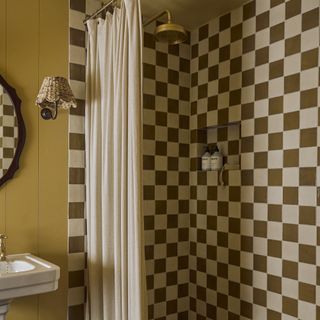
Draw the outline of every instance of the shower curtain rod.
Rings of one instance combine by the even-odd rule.
[[[117,6],[118,2],[117,0],[111,0],[91,15],[84,20],[83,23],[85,24],[90,20],[94,18],[104,11],[104,10],[110,6],[115,5]]]

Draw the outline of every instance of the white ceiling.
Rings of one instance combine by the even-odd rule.
[[[249,0],[141,0],[142,13],[145,17],[149,17],[166,9],[172,12],[174,22],[181,24],[187,29],[191,31],[204,24],[215,17],[219,16],[224,13],[228,12],[235,8],[239,7]]]

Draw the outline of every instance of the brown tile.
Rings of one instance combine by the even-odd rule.
[[[294,224],[290,224],[284,223],[283,226],[283,240],[286,241],[294,242],[298,242],[298,225]]]
[[[302,109],[306,108],[313,107],[317,106],[318,97],[318,93],[317,88],[313,88],[315,89],[311,89],[303,91],[300,92],[300,104]]]
[[[313,285],[301,282],[299,282],[299,300],[305,301],[309,303],[315,304],[316,302],[316,287]]]
[[[267,203],[267,188],[265,187],[254,187],[254,202],[263,203]]]
[[[162,82],[158,81],[156,81],[156,95],[158,96],[167,97],[167,93],[168,87],[167,83]]]
[[[239,90],[234,90],[230,92],[229,97],[229,106],[240,105],[241,103],[241,89],[237,89]]]
[[[191,58],[193,59],[197,57],[198,55],[199,46],[198,44],[194,44],[193,46],[192,44],[191,51]]]
[[[284,72],[284,61],[282,58],[281,60],[275,61],[269,64],[269,79],[274,79],[280,77],[282,77]]]
[[[298,187],[284,187],[283,190],[283,203],[286,204],[298,204]]]
[[[222,31],[230,27],[231,23],[231,14],[229,13],[227,14],[226,14],[220,17],[219,22],[219,30]]]
[[[257,66],[262,65],[268,63],[269,59],[269,47],[266,47],[256,50],[255,55],[255,65]]]
[[[299,261],[304,263],[311,264],[316,264],[316,246],[307,245],[299,244]]]
[[[254,116],[254,105],[253,103],[249,103],[247,104],[243,104],[241,108],[241,119],[243,120],[252,119]]]
[[[152,49],[155,49],[155,39],[154,35],[150,33],[144,32],[144,47]]]
[[[168,69],[168,83],[173,84],[177,84],[178,86],[179,82],[179,72],[174,70]]]
[[[256,14],[256,5],[255,1],[250,1],[250,2],[244,5],[243,8],[243,20],[246,20],[255,16]]]
[[[70,80],[75,80],[85,82],[85,66],[79,64],[69,63],[69,72]]]
[[[210,81],[217,80],[219,77],[219,72],[218,65],[214,65],[216,66],[212,66],[208,68],[208,80]]]
[[[70,3],[70,9],[84,13],[85,13],[86,9],[86,4],[85,0],[71,0]]]
[[[143,74],[144,78],[155,79],[155,66],[150,64],[144,63],[143,66]]]
[[[283,134],[281,133],[273,133],[268,135],[268,141],[269,145],[268,149],[271,150],[279,150],[283,148]]]
[[[270,320],[281,320],[282,318],[282,314],[273,310],[269,309],[267,309],[267,319]],[[282,1],[284,0],[280,0]]]
[[[282,276],[286,278],[295,279],[293,280],[298,280],[298,263],[294,261],[283,260],[282,263]]]
[[[263,221],[254,221],[254,235],[255,237],[259,237],[266,238],[267,236],[267,222]]]
[[[69,219],[79,219],[84,218],[84,203],[82,202],[71,202],[73,203],[69,203]]]
[[[76,46],[80,47],[85,48],[85,33],[84,31],[72,28],[69,29],[70,37],[70,44]]]
[[[265,83],[262,83],[255,85],[255,101],[264,99],[268,98],[268,82],[263,82]]]
[[[231,28],[231,42],[233,42],[241,39],[242,37],[243,32],[242,31],[242,25],[241,23],[237,25],[236,25]]]
[[[304,167],[303,168],[299,168],[299,185],[302,186],[315,186],[316,184],[316,168],[312,168]]]
[[[268,172],[268,185],[271,186],[281,186],[282,184],[282,169],[269,169]]]
[[[266,117],[262,117],[264,118],[256,118],[255,121],[255,128],[254,126],[255,135],[260,134],[262,134],[267,133],[268,129],[268,118]]]
[[[230,64],[230,74],[234,74],[240,72],[241,72],[242,62],[242,58],[240,57],[236,57],[238,58],[231,59]]]
[[[317,48],[301,53],[301,70],[304,70],[312,68],[318,67],[319,63],[318,64],[319,49]]]
[[[73,237],[69,237],[69,253],[77,253],[84,252],[84,245],[85,239],[84,241],[84,236],[71,236]]]
[[[254,270],[264,272],[264,274],[267,270],[267,257],[265,256],[254,254]]]
[[[284,24],[283,22],[281,23],[271,27],[270,30],[270,41],[271,45],[273,43],[284,39]]]
[[[272,8],[281,4],[285,2],[285,0],[271,0],[270,7]]]
[[[241,140],[241,151],[242,153],[253,152],[253,137],[243,137]]]
[[[253,237],[243,236],[241,236],[241,251],[252,252],[253,248]]]
[[[85,150],[85,138],[84,134],[70,133],[69,134],[69,149],[72,150]]]
[[[219,62],[222,62],[230,59],[230,45],[226,45],[226,46],[220,48],[219,51]]]
[[[296,112],[285,113],[284,116],[284,130],[291,130],[298,129],[300,124],[300,112],[298,111],[294,111]]]
[[[282,220],[282,207],[283,206],[279,205],[268,204],[268,220],[271,221],[281,222]]]
[[[317,8],[303,14],[302,17],[302,31],[305,31],[319,26],[319,8]]]
[[[282,279],[283,278],[268,274],[267,279],[267,287],[268,291],[274,292],[280,294],[282,293]]]
[[[219,34],[218,34],[211,36],[209,39],[209,51],[215,50],[215,49],[219,48]]]
[[[284,167],[298,167],[299,165],[299,150],[297,149],[291,149],[289,150],[284,150],[284,158],[283,163]]]
[[[69,184],[85,184],[85,169],[83,168],[69,168]]]
[[[202,84],[204,85],[200,85],[198,88],[198,99],[204,98],[208,97],[208,84]]]
[[[300,147],[309,147],[316,146],[317,144],[317,129],[315,128],[308,128],[306,129],[302,129],[300,132]]]
[[[208,54],[203,54],[205,55],[200,56],[198,62],[198,70],[202,70],[203,69],[208,68]]]
[[[242,40],[242,53],[244,54],[254,50],[255,48],[255,35],[252,35],[247,37]]]
[[[266,307],[267,301],[267,292],[263,290],[257,288],[253,288],[253,303],[261,306]]]
[[[159,66],[167,68],[168,66],[168,54],[160,51],[156,51],[156,65]]]
[[[242,72],[242,87],[247,87],[245,86],[253,85],[254,83],[255,76],[255,72],[254,69],[249,69],[251,70],[246,70]]]
[[[269,99],[269,115],[278,114],[283,112],[283,96],[278,96],[280,97],[276,97]]]
[[[68,309],[68,319],[71,320],[78,320],[85,319],[85,305],[83,304],[78,304],[80,305],[69,306]]]
[[[298,301],[294,299],[287,297],[283,296],[282,299],[282,309],[283,313],[290,315],[297,318],[298,316]]]
[[[290,75],[285,77],[284,80],[284,90],[285,94],[294,92],[300,90],[300,74],[298,73],[296,74]]]
[[[266,11],[256,16],[256,32],[257,32],[264,29],[269,27],[269,11]]]
[[[241,185],[253,185],[253,170],[241,170]]]
[[[301,0],[291,0],[287,2],[286,3],[286,12],[285,19],[289,19],[295,16],[300,14],[301,12]]]
[[[301,36],[299,33],[299,35],[289,38],[285,40],[285,56],[289,56],[300,52],[301,50]]]
[[[316,211],[315,207],[309,206],[299,206],[299,224],[316,225]]]
[[[199,32],[198,35],[199,41],[200,41],[204,39],[208,38],[208,24],[207,24],[203,25],[203,26],[199,28]]]
[[[218,89],[218,93],[221,93],[229,91],[229,86],[230,78],[228,77],[223,78],[219,79]]]

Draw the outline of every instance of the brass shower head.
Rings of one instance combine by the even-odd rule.
[[[167,10],[164,11],[154,16],[147,20],[144,24],[144,26],[146,26],[160,17],[165,14],[167,14],[167,23],[161,24],[160,25],[156,27],[154,35],[157,41],[168,43],[169,45],[178,44],[183,42],[187,40],[188,36],[186,31],[182,25],[172,23],[172,17],[171,13]]]

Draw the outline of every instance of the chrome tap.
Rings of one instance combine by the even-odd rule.
[[[0,261],[6,261],[6,245],[5,241],[7,238],[7,236],[3,234],[0,234]]]

